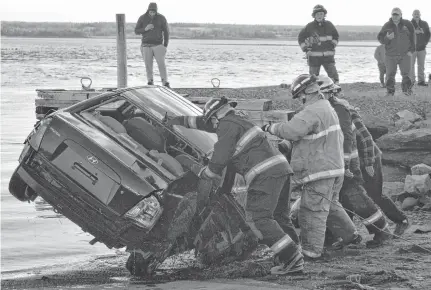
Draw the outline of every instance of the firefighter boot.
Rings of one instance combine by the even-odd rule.
[[[288,256],[286,252],[287,251],[283,251],[278,254],[279,262],[280,260],[280,265],[271,268],[271,274],[276,275],[283,275],[302,274],[304,269],[304,261],[303,256],[300,251],[297,250],[293,255],[288,255],[291,257],[286,257]]]
[[[392,235],[387,225],[386,225],[384,229],[380,231],[375,234],[373,240],[367,241],[366,243],[366,247],[369,248],[376,248],[382,246],[384,242],[391,239],[392,237]]]
[[[362,240],[362,236],[357,233],[355,233],[355,234],[351,241],[349,241],[346,243],[341,239],[340,239],[336,242],[332,244],[332,249],[335,250],[340,250],[344,248],[346,246],[350,244],[360,244]]]

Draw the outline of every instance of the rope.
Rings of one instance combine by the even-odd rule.
[[[324,196],[323,194],[319,193],[318,193],[320,196],[327,200],[334,205],[342,208],[346,211],[351,213],[358,218],[363,222],[365,219],[353,212],[345,208],[340,204],[335,203],[331,200]],[[427,249],[406,239],[402,238],[402,237],[389,232],[390,233],[384,232],[387,234],[389,234],[393,236],[419,248],[431,254],[431,250]],[[378,231],[383,232],[383,231],[372,223],[369,225],[371,225],[378,230]]]

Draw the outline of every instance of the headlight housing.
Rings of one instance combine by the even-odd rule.
[[[156,223],[161,215],[163,211],[163,209],[160,204],[156,197],[152,195],[152,196],[143,199],[125,214],[126,217],[131,219],[136,225],[149,231],[153,228]]]

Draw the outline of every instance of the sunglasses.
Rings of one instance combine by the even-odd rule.
[[[401,16],[397,13],[393,13],[392,16]]]

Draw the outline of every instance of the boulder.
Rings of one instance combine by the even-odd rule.
[[[400,119],[395,122],[395,127],[396,127],[398,131],[405,131],[414,128],[414,124],[409,121],[404,119]]]
[[[402,209],[405,210],[409,210],[414,208],[418,203],[418,199],[413,197],[406,197],[402,203]]]
[[[405,180],[404,191],[419,197],[427,195],[431,195],[431,174],[426,174],[422,175],[407,175]]]
[[[411,112],[407,110],[403,110],[395,114],[393,118],[395,122],[396,121],[401,120],[405,120],[409,122],[413,123],[417,121],[422,120],[422,117],[419,115],[415,113]]]
[[[390,134],[387,134],[379,138],[376,142],[380,149],[385,150],[400,150],[404,151],[409,150],[423,150],[431,152],[431,128],[423,128],[421,129],[416,129],[410,130],[403,132],[398,132]]]
[[[383,182],[383,194],[391,198],[391,199],[396,200],[398,196],[404,192],[404,183],[402,182]]]
[[[417,129],[424,128],[431,128],[431,119],[426,119],[428,120],[424,120],[416,122],[413,125],[413,127]]]
[[[382,163],[386,165],[392,165],[405,167],[409,169],[419,163],[423,163],[427,165],[431,166],[431,151],[396,151],[382,150],[383,152],[382,159]]]
[[[422,164],[418,164],[412,167],[411,170],[412,175],[419,175],[430,174],[431,172],[431,166],[429,166],[425,164],[421,163]]]

